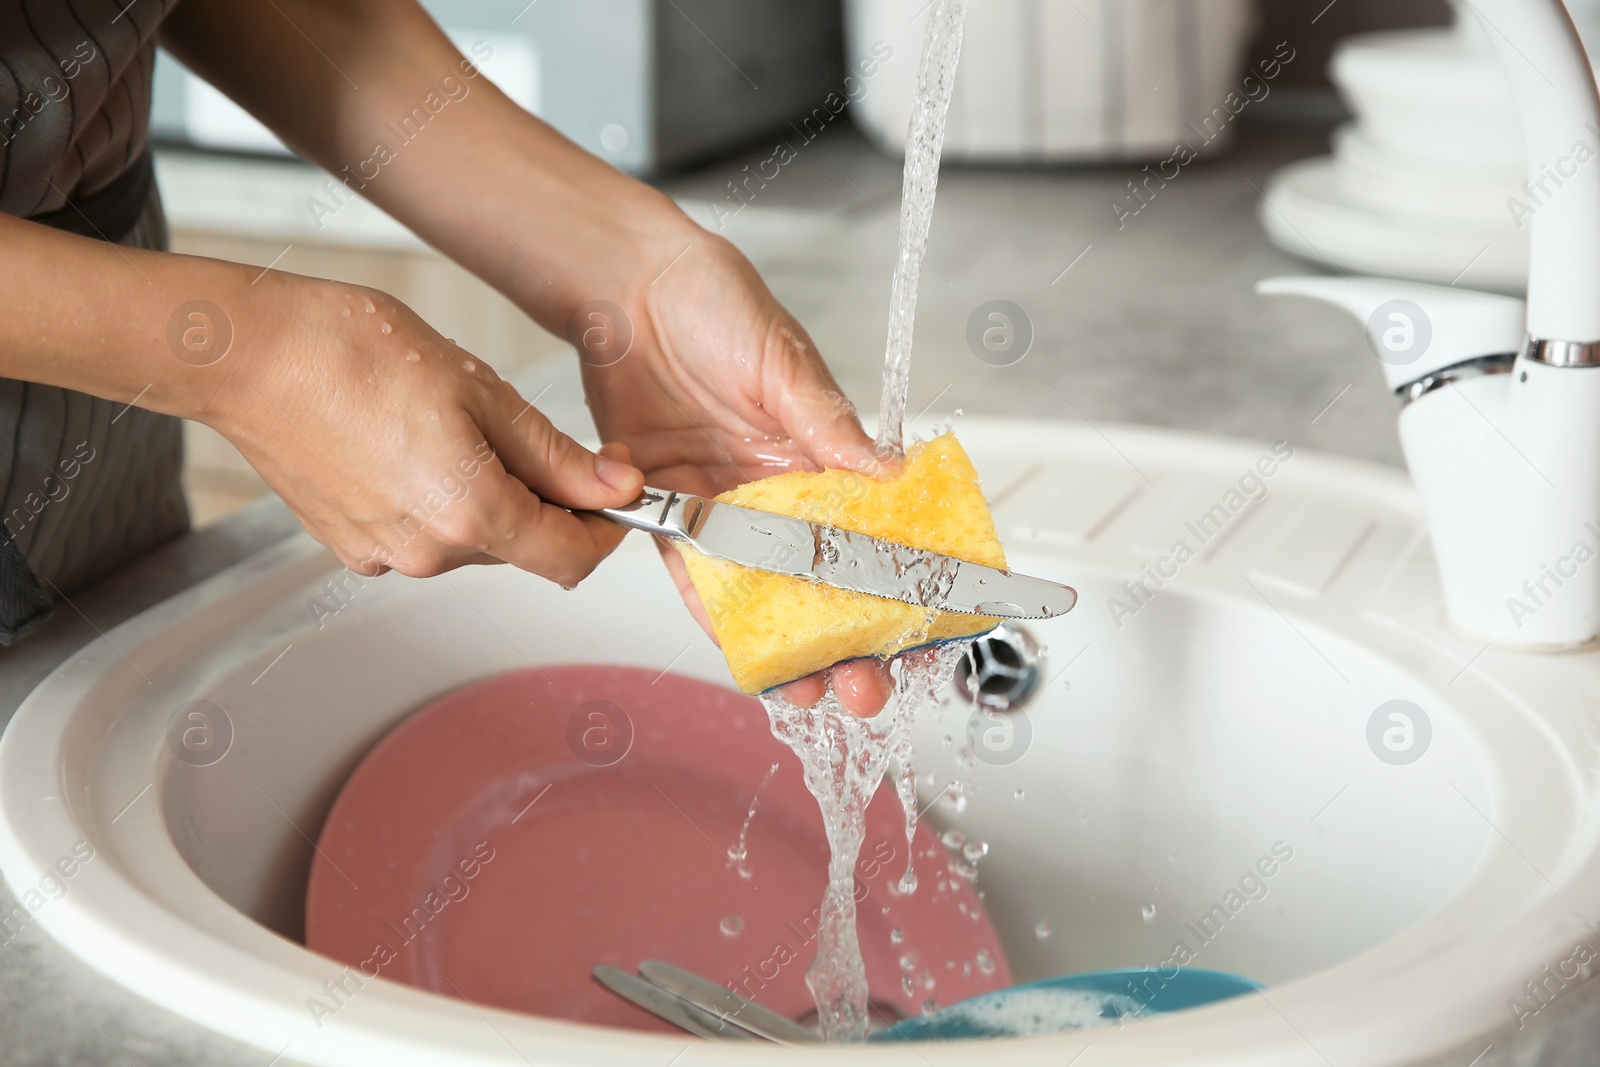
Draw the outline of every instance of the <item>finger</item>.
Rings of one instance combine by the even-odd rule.
[[[827,681],[825,672],[818,672],[785,684],[779,688],[782,695],[791,703],[799,707],[808,708],[815,706],[825,693]]]
[[[537,498],[519,478],[491,468],[484,475],[497,478],[484,503],[484,514],[493,516],[494,528],[484,530],[478,550],[568,587],[576,585],[619,545],[627,529],[597,515],[580,515]],[[455,544],[460,534],[452,530],[445,538]]]
[[[689,576],[681,553],[665,537],[656,537],[656,543],[671,577],[692,617],[712,640],[714,644],[718,644],[714,628],[702,601]]]
[[[488,536],[487,525],[472,517],[466,506],[458,501],[448,509],[430,517],[425,524],[417,525],[409,521],[351,529],[342,536],[340,556],[356,561],[346,563],[354,572],[367,576],[375,576],[391,569],[406,576],[419,578],[436,576],[466,565],[481,564],[498,564],[504,561],[484,551],[482,546]]]
[[[366,568],[357,572],[365,574],[380,573],[392,569],[403,575],[416,578],[433,577],[467,565],[496,565],[506,562],[489,554],[446,544],[432,537],[417,537],[391,556],[388,564],[379,564],[369,558],[362,566]]]
[[[893,681],[886,662],[872,657],[842,662],[829,669],[829,675],[836,695],[844,709],[857,717],[866,718],[877,715],[887,703],[893,691]]]
[[[644,475],[623,457],[627,450],[593,453],[556,428],[542,413],[522,402],[513,389],[505,388],[496,393],[503,398],[498,417],[483,420],[484,435],[507,471],[544,500],[567,508],[592,509],[621,506],[637,498],[644,484]]]
[[[862,430],[855,406],[844,394],[804,330],[790,318],[777,328],[777,341],[765,363],[764,394],[784,430],[808,458],[821,467],[854,470],[874,476],[891,472],[894,463],[878,456],[873,440]]]

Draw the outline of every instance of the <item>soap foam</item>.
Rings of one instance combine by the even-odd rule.
[[[1117,1025],[1126,1016],[1136,1015],[1143,1006],[1135,998],[1120,994],[1046,987],[1029,989],[1021,988],[984,996],[944,1009],[939,1021],[960,1025],[973,1036],[996,1037],[1020,1037]]]

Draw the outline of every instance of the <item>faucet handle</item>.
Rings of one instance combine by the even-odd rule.
[[[1526,340],[1526,305],[1522,299],[1444,286],[1377,277],[1278,276],[1257,282],[1255,292],[1265,295],[1298,295],[1319,299],[1345,309],[1364,325],[1369,346],[1380,359],[1390,388],[1397,391],[1456,364],[1487,356],[1516,354]]]

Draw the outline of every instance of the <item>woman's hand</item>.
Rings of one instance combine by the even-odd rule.
[[[444,338],[403,305],[378,291],[273,272],[260,279],[235,347],[215,368],[218,385],[203,417],[233,442],[312,534],[352,569],[367,575],[391,569],[420,578],[470,563],[508,562],[568,587],[576,583],[617,546],[625,530],[605,520],[568,511],[618,506],[635,499],[645,481],[620,444],[593,454],[559,431],[482,361]]]
[[[361,173],[360,192],[434,246],[510,297],[552,332],[566,333],[573,311],[596,299],[621,304],[635,332],[630,354],[615,366],[585,368],[589,397],[602,436],[630,446],[653,484],[709,493],[786,468],[857,467],[872,460],[870,445],[803,331],[775,302],[749,264],[730,245],[693,225],[667,197],[590,155],[508,99],[464,59],[418,4],[277,0],[270,4],[186,0],[163,25],[163,42],[185,62],[330,173]],[[428,434],[422,406],[400,412],[412,395],[380,375],[368,383],[359,369],[350,382],[420,433],[359,451],[372,462],[422,463],[441,474],[480,435],[499,451],[508,471],[555,504],[604,504],[598,483],[570,473],[554,481],[496,436],[528,434],[525,417],[513,432],[484,425],[516,414],[523,404],[481,380],[447,384],[438,368],[426,388],[440,395],[439,423],[453,422],[449,434]],[[253,411],[248,426],[229,433],[256,460],[270,448],[302,453],[270,480],[339,551],[360,553],[429,487],[423,475],[395,468],[394,483],[373,494],[357,493],[340,474],[307,489],[287,483],[355,457],[320,456],[288,437],[294,431]],[[542,512],[541,527],[525,526],[513,546],[500,536],[514,526],[509,510],[489,510],[475,482],[444,547],[410,562],[422,570],[504,551],[524,564],[578,574],[610,548],[619,534]],[[375,139],[387,142],[392,119],[443,88],[450,98],[419,136],[370,173]],[[834,684],[848,707],[869,713],[881,705],[886,676],[880,664],[835,668]],[[310,422],[342,423],[355,401],[333,414],[294,370],[283,370],[273,383],[305,408],[283,414]],[[531,544],[546,529],[558,532],[560,565],[539,558]],[[352,448],[361,435],[335,424],[329,431]],[[796,684],[799,698],[821,694],[819,680]],[[362,520],[348,521],[343,506],[359,501]],[[390,350],[384,371],[401,358]],[[391,477],[375,467],[366,477]]]
[[[782,471],[845,468],[876,474],[881,466],[873,445],[806,332],[773,297],[751,264],[731,244],[685,221],[677,232],[650,240],[633,277],[620,280],[614,308],[580,303],[568,331],[582,361],[586,393],[602,439],[624,444],[651,485],[708,495]],[[857,715],[875,715],[887,702],[891,684],[886,664],[873,658],[846,662],[786,686],[788,697],[808,707],[820,698],[830,677],[841,704]],[[676,551],[662,553],[692,613],[709,634],[712,629]]]

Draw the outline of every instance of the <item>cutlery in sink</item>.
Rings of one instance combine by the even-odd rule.
[[[1003,1037],[1053,1033],[1115,1023],[1124,1017],[1183,1010],[1261,990],[1259,983],[1223,972],[1187,968],[1168,975],[1150,968],[1131,968],[1057,977],[986,993],[926,1015],[905,1019],[869,1037],[872,1043]],[[614,993],[690,1033],[713,1040],[765,1040],[792,1046],[820,1043],[818,1033],[691,972],[660,961],[644,961],[637,976],[612,966],[596,966],[592,976]]]
[[[785,1045],[817,1044],[821,1039],[817,1033],[696,974],[661,961],[649,960],[640,963],[637,975],[609,965],[598,966],[591,972],[596,981],[621,997],[692,1034],[714,1040],[765,1040]]]

